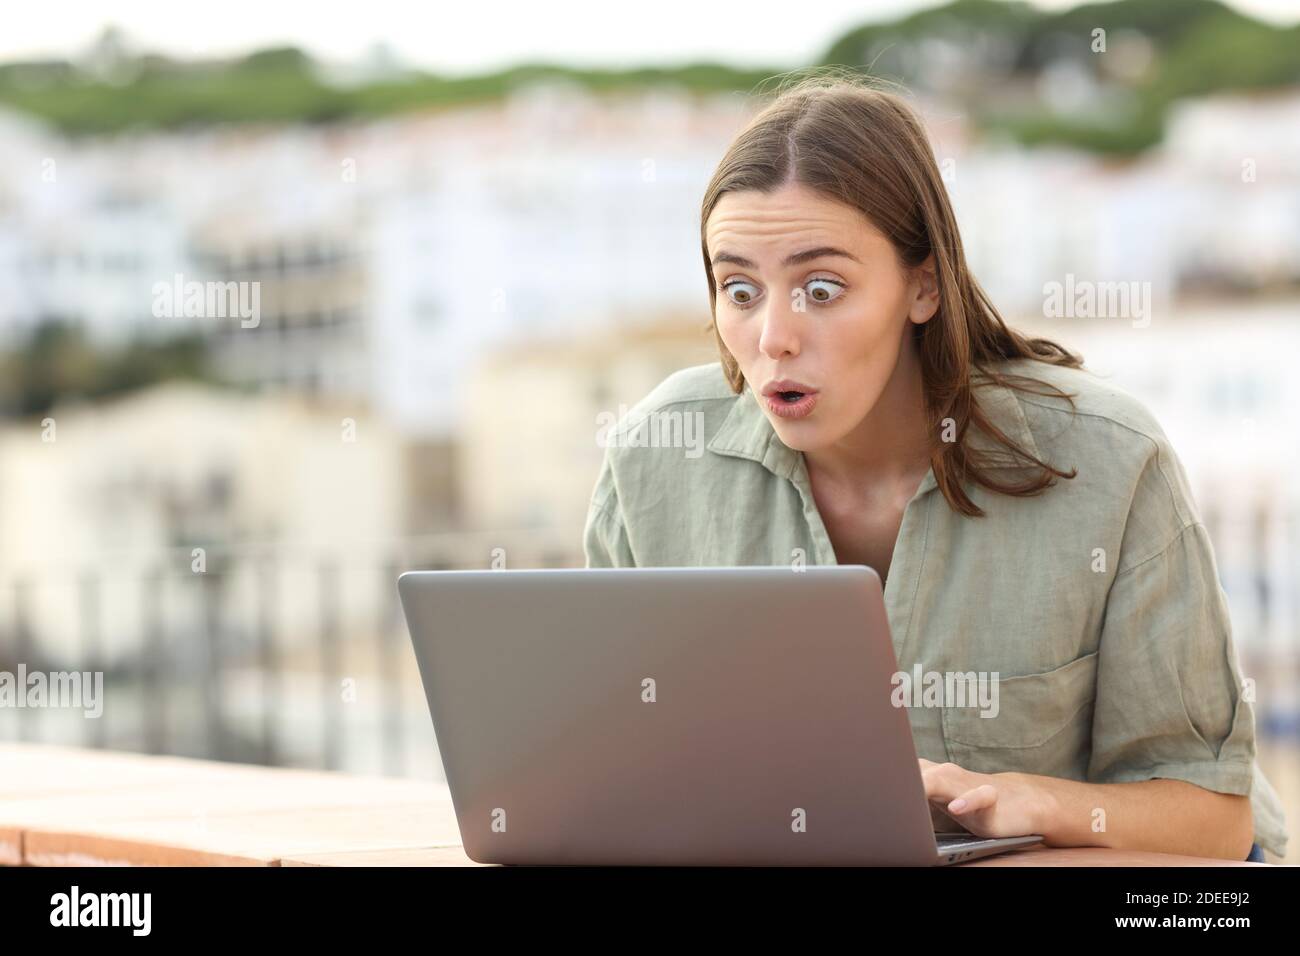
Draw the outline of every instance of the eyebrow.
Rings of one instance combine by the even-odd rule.
[[[786,267],[797,265],[816,259],[826,257],[844,257],[861,264],[859,259],[848,252],[839,248],[826,246],[815,248],[792,254],[781,264]],[[729,263],[744,268],[756,268],[755,263],[743,257],[725,252],[721,252],[713,258],[712,263],[715,267],[724,263]]]

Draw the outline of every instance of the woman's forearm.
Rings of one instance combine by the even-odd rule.
[[[1041,792],[1041,819],[1035,832],[1042,833],[1048,846],[1098,846],[1237,860],[1244,860],[1252,848],[1253,820],[1249,796],[1217,793],[1184,781],[1168,779],[1112,784],[1094,784],[1038,775],[1016,774]]]

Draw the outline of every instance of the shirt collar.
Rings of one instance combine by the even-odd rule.
[[[778,476],[793,480],[800,466],[800,455],[782,442],[746,384],[743,391],[734,397],[730,410],[706,448],[714,453],[756,461]],[[1031,455],[1041,457],[1020,402],[1012,389],[994,382],[976,371],[972,376],[975,397],[990,420],[1005,434]],[[1008,455],[1003,446],[973,427],[967,435],[968,447]],[[917,488],[916,496],[921,495],[937,486],[932,467]]]

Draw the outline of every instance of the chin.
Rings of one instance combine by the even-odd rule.
[[[824,436],[824,430],[811,422],[799,421],[792,422],[769,414],[769,418],[778,437],[791,450],[805,453],[818,450],[828,444]]]

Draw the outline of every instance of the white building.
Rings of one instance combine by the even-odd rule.
[[[79,660],[86,623],[78,589],[88,576],[101,593],[99,624],[110,659],[142,650],[150,596],[161,598],[161,627],[192,644],[203,635],[200,578],[219,577],[225,626],[245,636],[253,631],[266,567],[277,573],[277,620],[284,624],[283,640],[315,640],[320,604],[318,573],[328,563],[339,572],[341,626],[372,628],[381,600],[392,600],[380,573],[403,535],[406,479],[401,441],[387,424],[345,408],[310,406],[292,397],[257,396],[180,383],[158,386],[112,402],[57,407],[41,420],[11,422],[0,429],[0,616],[8,635],[22,617],[35,647],[57,660]]]

